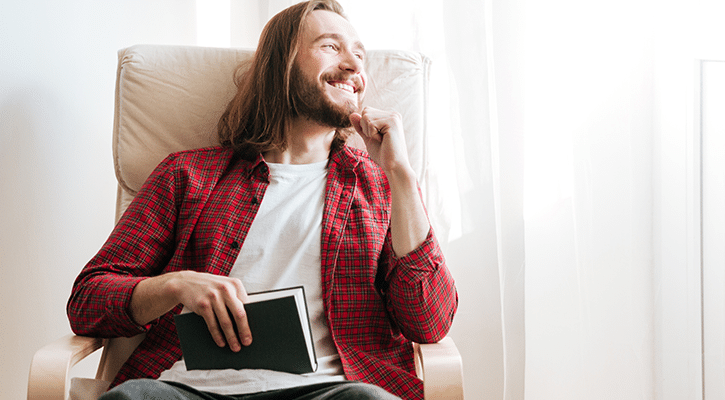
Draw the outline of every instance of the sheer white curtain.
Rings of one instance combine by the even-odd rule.
[[[516,105],[517,79],[510,69],[498,70],[495,60],[512,66],[515,55],[492,43],[494,29],[508,33],[509,25],[493,24],[493,11],[509,12],[505,7],[496,9],[491,1],[448,0],[396,1],[379,0],[364,2],[342,1],[351,19],[371,48],[400,48],[422,52],[432,59],[431,124],[436,151],[433,169],[439,172],[439,206],[447,210],[451,225],[447,257],[458,284],[461,304],[455,327],[451,335],[458,344],[464,358],[466,393],[469,398],[523,398],[524,374],[523,197],[523,145],[521,108]]]
[[[434,60],[434,103],[439,105],[441,138],[453,144],[453,163],[435,166],[447,176],[456,175],[456,195],[449,199],[460,206],[460,231],[452,231],[447,257],[458,279],[462,303],[453,337],[461,343],[467,366],[468,395],[474,398],[537,399],[646,399],[655,397],[655,300],[653,250],[653,134],[654,106],[652,10],[657,6],[652,0],[618,0],[602,3],[559,0],[544,3],[531,0],[369,2],[345,5],[366,41],[379,45],[421,50]]]
[[[655,399],[655,302],[653,246],[653,155],[654,149],[653,17],[658,4],[648,0],[585,2],[573,0],[555,0],[544,3],[525,1],[524,79],[527,93],[524,97],[526,142],[525,164],[526,322],[526,397],[549,399]]]

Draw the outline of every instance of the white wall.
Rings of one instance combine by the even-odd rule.
[[[30,361],[35,350],[43,344],[70,332],[65,314],[65,305],[73,280],[80,269],[99,248],[112,228],[115,197],[115,180],[112,167],[111,138],[117,49],[138,43],[195,44],[194,0],[69,1],[23,0],[3,2],[0,14],[0,275],[0,354],[4,355],[0,368],[0,399],[24,399]]]
[[[699,113],[697,109],[699,86],[697,79],[698,60],[725,60],[725,28],[720,17],[725,14],[725,3],[717,0],[701,0],[690,2],[683,0],[663,3],[656,11],[658,40],[655,44],[655,99],[654,120],[656,133],[654,146],[655,164],[653,180],[654,195],[654,242],[655,286],[656,378],[656,399],[668,400],[703,398],[703,364],[700,271],[701,256],[700,205]],[[722,382],[722,372],[704,377]]]

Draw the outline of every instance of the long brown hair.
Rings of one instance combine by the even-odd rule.
[[[294,5],[275,15],[266,25],[261,34],[258,47],[247,71],[242,73],[242,65],[237,71],[235,78],[237,89],[236,95],[229,103],[218,124],[218,139],[223,146],[230,147],[245,158],[251,158],[262,152],[273,149],[285,150],[287,146],[286,131],[290,120],[297,115],[290,98],[290,79],[295,59],[298,52],[302,27],[308,15],[314,10],[325,10],[334,12],[345,17],[342,7],[336,0],[312,0]],[[340,146],[346,139],[346,132],[337,131],[332,146]]]

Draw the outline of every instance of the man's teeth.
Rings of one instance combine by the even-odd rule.
[[[343,83],[334,83],[333,86],[339,89],[344,90],[349,92],[354,93],[354,87],[351,86]]]

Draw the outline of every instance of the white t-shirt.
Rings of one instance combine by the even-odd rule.
[[[159,379],[183,383],[201,390],[228,395],[260,392],[328,381],[340,381],[345,379],[339,356],[332,340],[324,313],[321,283],[321,229],[327,171],[327,161],[317,163],[297,165],[268,163],[270,184],[229,276],[239,278],[248,293],[304,285],[319,368],[313,373],[300,375],[266,370],[201,370],[187,371],[183,359],[161,374]]]

